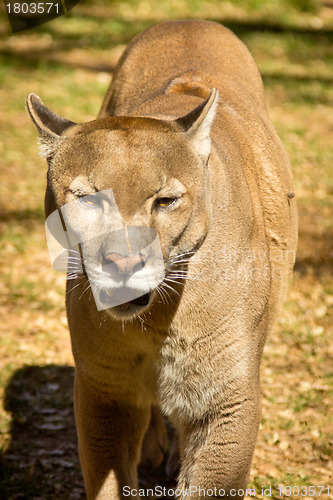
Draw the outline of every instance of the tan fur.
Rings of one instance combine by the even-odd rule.
[[[178,487],[224,488],[226,494],[246,487],[260,418],[259,366],[264,343],[284,296],[296,249],[296,204],[288,195],[294,188],[288,159],[267,114],[260,75],[248,50],[230,31],[215,23],[204,21],[172,21],[156,25],[134,39],[121,58],[97,120],[83,125],[77,125],[51,113],[33,93],[28,98],[28,109],[41,137],[49,164],[48,183],[45,204],[47,216],[57,208],[85,194],[112,188],[124,226],[150,226],[157,230],[162,249],[166,275],[164,288],[152,291],[148,306],[128,305],[97,311],[85,274],[68,283],[67,309],[76,366],[75,389],[75,410],[81,461],[88,499],[120,499],[124,486],[137,487],[137,468],[141,454],[147,464],[159,465],[166,447],[165,436],[156,407],[169,416],[177,429],[181,464]],[[83,258],[88,266],[98,269],[100,248],[89,251],[82,245]],[[179,198],[169,208],[157,208],[156,198]],[[147,437],[145,448],[140,451],[151,419],[148,436],[155,436],[157,446]],[[242,492],[233,493],[233,498],[243,498]]]

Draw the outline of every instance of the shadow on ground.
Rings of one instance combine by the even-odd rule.
[[[74,368],[67,366],[48,365],[44,366],[27,366],[15,372],[7,387],[5,398],[5,409],[12,414],[11,438],[10,445],[0,458],[0,476],[2,488],[0,500],[21,500],[44,499],[81,500],[85,499],[83,480],[79,464],[76,433],[73,409],[73,394]],[[165,463],[155,472],[140,470],[140,488],[151,488],[155,485],[173,487],[172,481],[167,481],[164,474]]]
[[[159,19],[140,19],[134,23],[125,19],[108,17],[106,11],[105,16],[75,12],[75,18],[77,22],[88,20],[96,24],[96,29],[85,32],[78,28],[75,32],[61,30],[51,22],[40,26],[36,29],[29,30],[28,33],[43,37],[48,36],[52,44],[29,47],[26,42],[17,46],[4,47],[0,49],[0,54],[8,65],[12,64],[17,68],[27,67],[31,68],[38,67],[42,64],[50,64],[54,67],[55,63],[98,72],[113,72],[114,64],[106,59],[95,60],[90,57],[80,61],[64,58],[61,54],[68,54],[71,50],[82,49],[91,49],[106,52],[120,45],[126,45],[138,34],[161,20]],[[211,19],[229,28],[247,44],[247,37],[255,33],[280,33],[292,36],[297,40],[309,43],[322,52],[332,45],[333,38],[333,28],[323,28],[319,29],[286,24],[280,21],[266,20],[257,21],[248,19],[241,20],[225,19]],[[268,73],[267,77],[276,79],[279,75]],[[332,80],[329,76],[323,79],[330,84]],[[312,77],[296,77],[301,79],[312,80]],[[11,35],[9,27],[4,37]],[[294,75],[286,75],[287,81]]]
[[[73,410],[73,391],[74,369],[68,366],[46,365],[48,366],[27,366],[17,371],[12,378],[6,390],[5,403],[5,409],[12,414],[11,441],[9,447],[2,457],[2,479],[5,490],[0,495],[1,499],[10,499],[30,500],[38,496],[45,498],[79,499],[84,498],[83,480],[81,475],[77,450],[77,443]]]
[[[294,270],[298,272],[303,276],[308,274],[316,276],[319,279],[325,276],[333,276],[333,231],[327,230],[324,232],[319,231],[315,224],[309,225],[302,224],[302,219],[300,219],[299,234],[299,249],[297,253],[296,264],[295,262]]]

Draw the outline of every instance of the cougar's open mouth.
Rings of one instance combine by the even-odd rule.
[[[128,297],[124,292],[123,295],[124,302],[121,301],[122,292],[116,292],[103,289],[100,292],[100,300],[103,304],[107,305],[114,310],[116,310],[120,313],[125,313],[125,315],[135,312],[135,310],[145,307],[149,304],[151,296],[151,291],[145,294],[129,301],[125,301]]]
[[[130,302],[130,303],[141,306],[145,306],[148,305],[150,297],[150,293],[146,293],[146,294],[131,301]]]

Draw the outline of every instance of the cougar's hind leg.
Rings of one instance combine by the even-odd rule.
[[[156,468],[160,466],[164,458],[168,448],[168,439],[167,432],[161,412],[157,406],[152,406],[149,426],[145,435],[142,448],[140,464],[143,468],[148,467]]]

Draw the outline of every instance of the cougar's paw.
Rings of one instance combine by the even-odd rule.
[[[156,468],[160,466],[166,453],[168,446],[168,440],[166,428],[163,419],[162,415],[159,409],[155,407],[152,407],[151,412],[151,420],[144,439],[142,448],[140,464],[143,468],[148,467]]]

